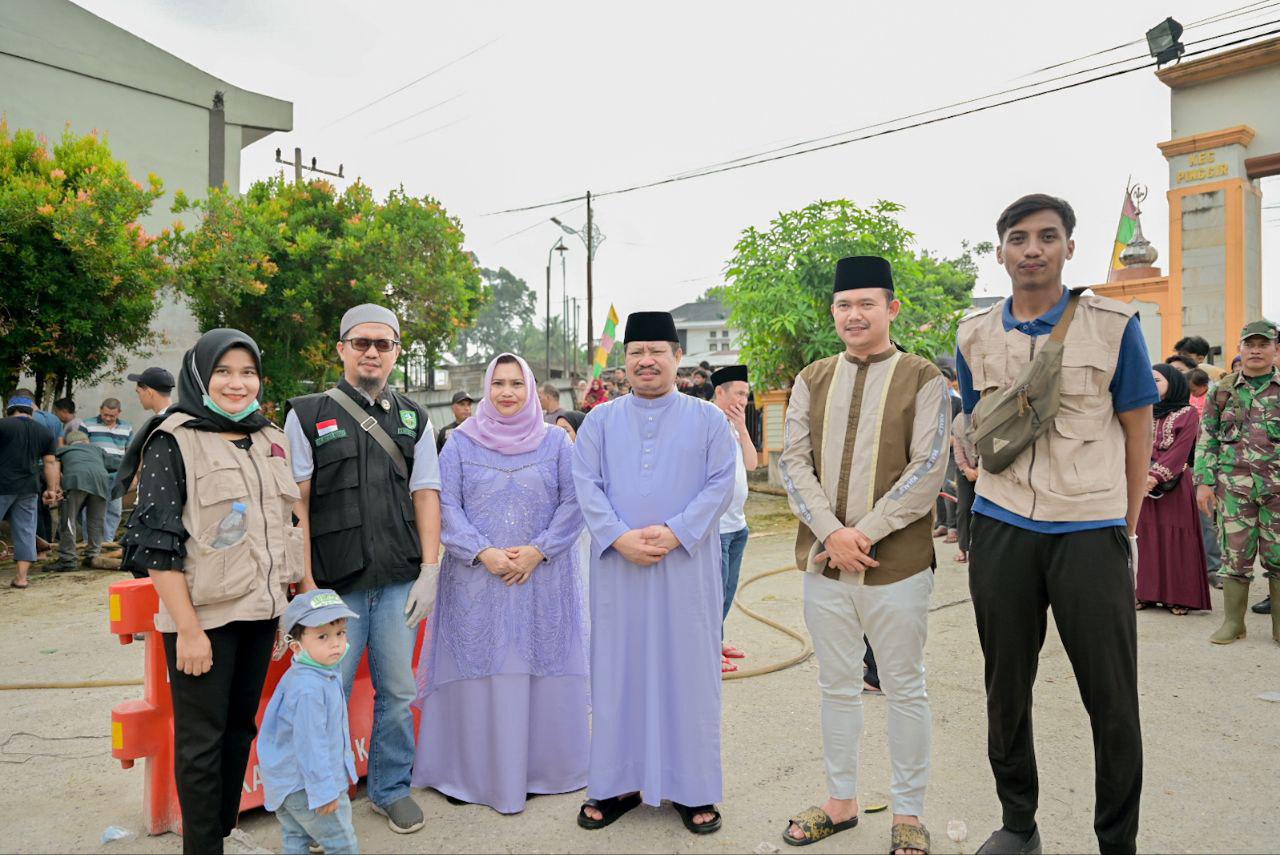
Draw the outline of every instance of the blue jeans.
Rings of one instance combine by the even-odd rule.
[[[412,580],[376,588],[343,594],[344,603],[359,617],[348,620],[347,630],[350,649],[341,664],[345,695],[350,698],[355,673],[367,647],[375,700],[368,766],[368,796],[375,805],[386,807],[410,795],[410,776],[415,753],[415,742],[410,704],[416,695],[417,687],[412,668],[412,659],[417,630],[406,627],[404,610]]]
[[[308,807],[308,798],[305,790],[300,790],[288,796],[276,810],[276,815],[282,827],[283,851],[287,855],[307,855],[309,843],[313,841],[323,846],[326,855],[337,855],[341,853],[358,854],[358,845],[352,821],[352,808],[346,792],[340,795],[335,813],[321,816]]]
[[[21,495],[0,495],[0,519],[9,514],[14,547],[14,557],[16,561],[34,562],[36,558],[36,536],[38,496],[33,493]]]
[[[103,524],[103,542],[114,542],[123,512],[123,497],[108,499]]]
[[[720,534],[722,553],[722,575],[724,590],[724,599],[722,619],[722,639],[723,637],[723,623],[729,613],[738,585],[741,565],[749,534],[749,528],[745,527],[737,532]]]

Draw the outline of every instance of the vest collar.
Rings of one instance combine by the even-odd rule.
[[[889,347],[885,350],[871,355],[868,359],[864,360],[859,359],[851,355],[846,351],[842,354],[845,360],[850,363],[860,367],[864,367],[870,364],[882,362],[891,358],[897,353],[897,348],[891,343]]]

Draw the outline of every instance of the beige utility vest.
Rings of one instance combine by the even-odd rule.
[[[1125,474],[1125,438],[1113,405],[1109,387],[1116,367],[1124,330],[1136,309],[1113,299],[1082,294],[1064,342],[1060,386],[1060,408],[1052,427],[1000,474],[981,468],[974,492],[1014,514],[1036,521],[1055,522],[1123,519],[1127,512],[1127,486]],[[1049,336],[1032,337],[1016,329],[1005,331],[1003,324],[1004,301],[961,320],[958,331],[958,348],[970,370],[974,389],[981,395],[1010,385]]]
[[[288,585],[302,580],[304,573],[304,533],[292,523],[292,508],[301,496],[288,460],[289,448],[284,432],[271,425],[250,435],[253,444],[246,453],[216,432],[192,430],[182,427],[193,417],[180,413],[169,416],[157,429],[172,435],[178,443],[186,471],[186,499],[181,521],[188,534],[184,572],[192,603],[203,629],[212,629],[234,621],[274,619],[286,610]],[[219,525],[237,501],[246,505],[246,535],[235,544],[218,550],[212,547]],[[173,632],[178,629],[162,600],[155,622],[158,631]]]

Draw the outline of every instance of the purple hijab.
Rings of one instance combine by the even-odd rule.
[[[493,359],[486,370],[483,392],[476,414],[466,420],[456,430],[480,445],[495,452],[512,455],[530,452],[540,447],[549,426],[545,422],[537,395],[536,382],[532,371],[524,359],[514,354],[504,353]],[[523,408],[510,416],[501,416],[490,397],[493,374],[498,361],[505,356],[513,356],[522,370],[527,391],[527,398]]]

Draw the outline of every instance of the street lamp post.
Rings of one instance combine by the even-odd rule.
[[[594,339],[593,320],[593,263],[595,251],[605,239],[605,235],[594,222],[590,191],[586,193],[587,216],[587,227],[580,231],[566,225],[553,216],[550,220],[568,234],[577,235],[583,242],[587,250],[586,280],[587,284],[586,307],[587,314],[586,325],[588,352],[590,354]]]
[[[545,370],[544,379],[549,380],[551,371],[551,330],[550,323],[552,254],[557,251],[564,253],[568,249],[563,243],[563,239],[561,238],[549,249],[546,270],[546,299],[545,322]]]

